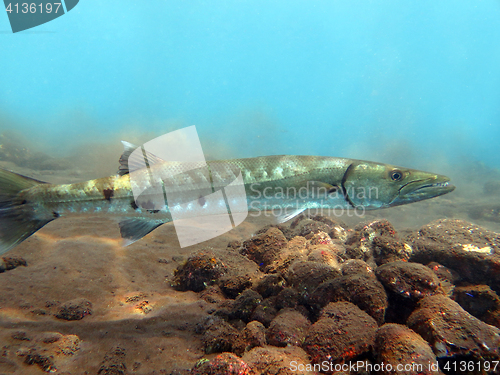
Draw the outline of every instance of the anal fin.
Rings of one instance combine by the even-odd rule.
[[[143,237],[164,223],[163,221],[157,220],[153,220],[141,218],[127,218],[119,222],[120,232],[124,242],[123,245],[127,246],[135,242]]]

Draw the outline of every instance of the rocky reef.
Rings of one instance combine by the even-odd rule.
[[[389,221],[383,220],[361,223],[352,228],[341,222],[324,217],[302,215],[288,225],[268,225],[246,241],[229,243],[225,252],[213,253],[209,250],[194,254],[176,271],[174,286],[180,290],[192,290],[213,307],[195,329],[203,343],[206,356],[191,371],[198,374],[500,374],[500,235],[464,221],[448,219],[435,221],[414,232],[398,233]],[[247,267],[231,267],[230,256],[244,257],[258,267],[250,273]]]

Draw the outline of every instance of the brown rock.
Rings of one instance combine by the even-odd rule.
[[[262,303],[257,306],[252,313],[249,320],[254,320],[259,322],[263,324],[264,326],[268,327],[278,312],[275,306],[276,301],[276,297],[271,297],[262,301]]]
[[[223,353],[218,355],[214,358],[208,361],[201,361],[191,370],[191,374],[196,375],[255,375],[255,373],[248,364],[232,353]]]
[[[376,320],[378,324],[384,323],[385,311],[388,305],[388,299],[384,288],[380,282],[373,277],[367,277],[363,275],[353,275],[343,276],[324,282],[314,291],[309,300],[309,304],[317,311],[331,302],[338,302],[343,301],[353,303],[367,313]]]
[[[257,347],[244,354],[242,359],[252,367],[257,372],[261,374],[292,375],[315,375],[318,373],[310,369],[312,367],[307,354],[299,347],[293,346],[282,348],[268,346],[266,347]]]
[[[79,298],[66,302],[60,306],[58,312],[55,316],[59,319],[68,320],[70,321],[75,320],[81,320],[86,316],[92,314],[92,303],[84,298]]]
[[[342,266],[341,270],[343,276],[356,275],[363,275],[369,277],[376,278],[375,273],[372,267],[367,263],[359,259],[348,259]]]
[[[279,229],[273,227],[268,229],[265,233],[259,235],[249,240],[243,242],[241,253],[253,261],[263,270],[273,262],[288,242],[284,235]]]
[[[287,280],[289,285],[297,289],[301,293],[310,293],[315,289],[323,282],[330,279],[333,279],[341,275],[340,271],[332,267],[322,263],[306,261],[308,262],[296,262],[291,265],[285,277]]]
[[[233,343],[237,340],[239,333],[235,328],[224,320],[219,318],[209,318],[204,324],[204,331],[202,340],[204,345],[205,354],[227,352],[232,351]]]
[[[125,375],[127,371],[125,363],[125,358],[126,354],[125,349],[119,347],[115,347],[108,352],[105,356],[102,362],[98,371],[98,375]]]
[[[9,257],[6,257],[0,258],[0,273],[17,268],[17,267],[22,266],[26,267],[28,266],[27,261],[23,258],[19,256],[13,256]]]
[[[201,252],[190,256],[185,264],[175,270],[173,285],[177,290],[184,291],[191,290],[197,292],[204,290],[209,285],[214,283],[219,278],[227,272],[227,268],[223,262],[211,253],[207,252]]]
[[[272,321],[267,331],[267,342],[271,345],[284,347],[290,345],[301,346],[304,340],[307,331],[310,325],[310,323],[307,318],[297,311],[292,309],[282,309],[279,313]]]
[[[257,284],[254,288],[263,298],[265,298],[276,295],[284,289],[285,279],[279,274],[270,274],[264,276]]]
[[[376,276],[388,290],[407,298],[417,300],[430,295],[439,294],[443,294],[444,292],[440,285],[440,280],[429,268],[421,264],[398,261],[384,264],[376,269]]]
[[[218,280],[218,284],[225,295],[230,298],[235,298],[242,292],[246,289],[252,286],[251,278],[247,275],[237,275],[233,276],[223,276]]]
[[[265,326],[261,323],[257,321],[250,321],[246,326],[240,333],[238,337],[233,345],[233,351],[237,354],[241,356],[244,352],[248,351],[255,347],[259,346],[261,347],[266,345],[266,331]]]
[[[435,354],[439,357],[448,357],[460,355],[471,356],[477,359],[482,357],[496,360],[500,360],[500,329],[489,325],[470,315],[456,302],[442,295],[437,295],[424,298],[419,303],[418,309],[412,313],[407,322],[408,326],[423,337],[431,346]]]
[[[412,330],[405,326],[397,324],[385,324],[376,331],[375,352],[379,363],[385,364],[385,371],[381,371],[380,374],[387,375],[391,374],[400,375],[420,375],[443,374],[439,371],[434,371],[428,365],[437,363],[436,357],[427,342],[419,335]],[[392,366],[392,371],[387,371],[388,365]],[[397,366],[404,366],[399,371]]]
[[[286,247],[284,247],[274,260],[269,266],[265,267],[264,271],[270,273],[285,273],[292,263],[299,261],[304,261],[307,259],[307,255],[309,251],[307,248],[307,241],[304,237],[296,236],[289,241]]]
[[[209,303],[213,303],[213,304],[222,302],[226,299],[219,286],[215,285],[213,285],[208,287],[201,292],[200,293],[199,297],[205,301]]]
[[[479,319],[484,321],[484,317],[490,312],[500,309],[500,298],[488,285],[472,285],[468,286],[456,287],[454,291],[452,299],[459,303],[462,308]]]
[[[461,220],[446,219],[436,221],[425,226],[415,235],[408,238],[413,244],[414,251],[410,260],[421,263],[436,262],[456,272],[463,281],[474,284],[483,284],[488,285],[499,294],[500,292],[500,234],[488,230]]]
[[[247,289],[237,297],[233,305],[230,316],[231,319],[240,319],[247,323],[251,320],[250,317],[255,309],[263,300],[262,296],[253,290]]]
[[[306,352],[311,356],[311,362],[315,364],[319,364],[325,361],[333,363],[339,363],[348,361],[358,356],[371,350],[374,344],[375,336],[375,332],[377,328],[377,324],[375,320],[363,311],[353,304],[348,302],[329,303],[322,311],[320,315],[320,319],[312,325],[307,334],[303,347]]]

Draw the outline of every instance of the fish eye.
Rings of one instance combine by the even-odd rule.
[[[404,175],[402,171],[398,170],[394,170],[390,172],[390,178],[394,181],[401,181],[403,179]]]

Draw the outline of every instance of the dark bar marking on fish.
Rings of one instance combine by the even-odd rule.
[[[110,202],[111,202],[111,198],[112,198],[114,194],[114,190],[112,189],[104,189],[103,192],[104,198]]]
[[[53,211],[52,214],[54,218],[56,218],[60,217],[60,216],[57,212]]]
[[[352,207],[356,208],[356,207],[353,203],[348,195],[347,191],[345,187],[345,183],[349,172],[352,167],[353,167],[353,163],[351,163],[344,173],[341,183],[342,192],[345,199]]]
[[[198,202],[202,208],[203,207],[204,207],[206,203],[206,199],[204,198],[205,197],[200,195],[199,200],[198,198]]]
[[[161,211],[159,210],[148,210],[149,213],[155,214]]]
[[[137,210],[138,208],[138,207],[135,201],[132,201],[131,204],[131,206],[133,210]]]

